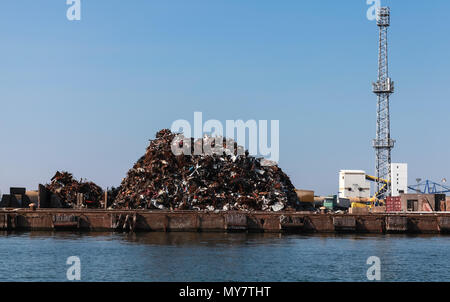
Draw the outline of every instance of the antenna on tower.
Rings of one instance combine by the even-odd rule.
[[[376,182],[378,195],[377,199],[386,199],[384,198],[391,195],[391,150],[393,149],[395,141],[390,137],[390,124],[389,97],[394,91],[394,83],[389,76],[388,69],[388,47],[387,30],[390,25],[390,7],[380,7],[377,12],[377,25],[379,29],[378,73],[378,77],[377,81],[373,83],[373,91],[377,96],[377,116],[376,137],[373,141],[373,146],[376,153],[376,174],[377,180]]]

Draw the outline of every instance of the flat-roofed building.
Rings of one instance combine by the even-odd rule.
[[[370,198],[370,182],[366,179],[366,175],[365,171],[361,170],[341,170],[339,173],[339,198]]]

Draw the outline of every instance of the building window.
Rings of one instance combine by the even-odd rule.
[[[418,200],[407,200],[407,211],[418,211]]]

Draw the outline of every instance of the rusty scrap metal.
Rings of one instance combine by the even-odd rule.
[[[85,182],[76,180],[71,173],[57,171],[55,175],[51,180],[51,183],[45,186],[52,194],[52,207],[74,208],[78,206],[92,208],[99,208],[101,205],[100,201],[102,201],[103,191],[99,186],[92,182]],[[82,204],[78,205],[78,203],[80,196],[79,194],[83,194]]]
[[[237,210],[282,211],[299,209],[300,205],[294,187],[289,178],[277,165],[267,166],[262,164],[263,159],[253,157],[247,152],[239,152],[241,147],[229,139],[223,139],[224,147],[222,154],[215,152],[211,155],[195,155],[173,154],[171,147],[173,143],[182,145],[183,140],[177,140],[179,136],[167,129],[157,132],[156,139],[151,140],[146,152],[128,172],[127,176],[122,182],[112,207],[120,209],[197,210],[215,211],[220,210]],[[198,140],[191,139],[191,147],[198,146],[210,146],[214,149],[216,138],[206,136]]]

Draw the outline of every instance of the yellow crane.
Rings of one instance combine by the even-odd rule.
[[[366,179],[370,181],[384,183],[384,184],[380,189],[380,190],[375,193],[369,200],[365,202],[361,201],[357,202],[352,202],[351,207],[354,208],[365,208],[363,207],[373,208],[377,203],[381,203],[384,201],[380,201],[377,197],[386,187],[390,181],[366,174]]]

